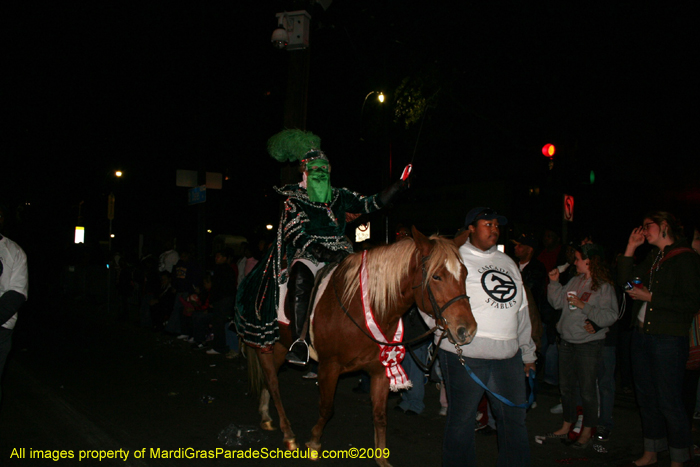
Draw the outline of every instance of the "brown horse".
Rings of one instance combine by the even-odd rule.
[[[375,248],[367,252],[365,266],[368,273],[367,292],[378,325],[386,336],[394,336],[401,316],[416,302],[421,310],[435,317],[445,330],[450,341],[460,345],[469,344],[476,333],[476,325],[465,290],[466,269],[459,258],[458,247],[466,239],[462,236],[453,241],[435,236],[428,238],[413,228],[413,238],[404,239],[394,244]],[[383,452],[386,447],[387,401],[390,385],[385,368],[379,359],[379,346],[370,336],[365,325],[359,282],[362,254],[356,253],[346,258],[331,274],[329,283],[315,302],[311,335],[313,346],[318,356],[318,383],[320,391],[320,416],[306,445],[310,450],[319,451],[322,432],[333,411],[333,401],[339,376],[344,373],[363,370],[370,374],[376,453]],[[281,402],[277,373],[292,342],[288,326],[280,325],[280,340],[274,345],[272,353],[258,348],[256,354],[261,364],[267,389],[261,393],[259,410],[262,416],[261,426],[265,429],[273,429],[268,409],[270,395],[274,401],[287,448],[291,450],[299,448]],[[390,465],[385,457],[377,457],[376,462],[383,467]],[[252,363],[249,367],[254,372]]]

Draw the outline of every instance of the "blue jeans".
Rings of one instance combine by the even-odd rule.
[[[613,429],[613,410],[615,398],[615,378],[616,350],[616,346],[604,346],[602,352],[602,357],[598,373],[598,383],[600,412],[598,424],[606,427],[609,429]]]
[[[13,330],[7,329],[0,326],[0,382],[2,379],[3,372],[6,361],[11,349],[12,340],[12,336]],[[1,386],[0,389],[0,401],[2,396]]]
[[[685,366],[688,357],[689,341],[687,336],[655,335],[646,334],[637,330],[632,337],[633,370],[637,400],[640,407],[645,451],[658,452],[669,449],[671,461],[682,462],[689,460],[692,449],[692,440],[689,421],[683,403],[682,391]]]
[[[577,411],[576,388],[579,387],[583,406],[583,424],[587,427],[595,427],[598,423],[598,397],[596,383],[601,355],[604,344],[604,339],[578,344],[574,344],[561,339],[558,347],[560,368],[559,373],[560,392],[562,397],[563,415],[564,421],[568,423],[575,423],[577,419]]]
[[[230,329],[230,328],[233,324],[232,320],[231,322],[226,322],[225,328],[226,344],[228,348],[237,352],[239,351],[238,334]]]
[[[175,299],[174,303],[173,310],[168,320],[165,330],[167,333],[174,334],[181,334],[182,330],[182,324],[183,318],[182,313],[184,308],[180,298],[182,298],[186,300],[189,295],[189,292],[178,292]]]
[[[409,410],[413,411],[419,414],[425,409],[424,399],[425,387],[424,383],[425,376],[423,370],[416,364],[409,351],[406,349],[406,356],[401,364],[413,386],[409,389],[401,392],[402,401],[398,404],[404,411]],[[425,366],[427,360],[428,348],[430,344],[429,340],[412,350],[418,360]]]
[[[555,326],[553,325],[544,325],[545,329],[542,336],[542,347],[541,351],[544,358],[544,372],[543,379],[547,384],[558,385],[559,379],[559,374],[558,351],[556,342],[549,342],[546,330],[547,326]]]
[[[476,466],[475,432],[474,427],[477,408],[484,391],[469,375],[455,353],[439,350],[440,362],[443,376],[445,380],[449,405],[443,445],[443,467],[468,466]],[[524,467],[530,466],[530,451],[527,430],[525,423],[526,411],[522,408],[509,407],[491,395],[487,393],[492,412],[496,420],[499,447],[497,467],[513,466]],[[465,362],[489,389],[518,405],[526,402],[526,389],[521,351],[513,357],[503,360],[493,360],[465,358]]]

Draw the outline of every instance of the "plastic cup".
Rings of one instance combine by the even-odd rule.
[[[575,291],[568,291],[567,293],[567,297],[573,297],[577,296],[577,292]],[[569,304],[568,306],[570,310],[575,310],[577,307],[574,305],[570,303]]]

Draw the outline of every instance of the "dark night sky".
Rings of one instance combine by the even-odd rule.
[[[691,16],[688,2],[661,5],[653,2],[606,2],[601,6],[548,2],[436,2],[335,0],[327,11],[313,9],[307,128],[321,136],[334,165],[333,182],[365,192],[377,191],[387,180],[388,148],[391,143],[395,172],[415,155],[417,194],[445,185],[503,180],[511,186],[548,185],[553,192],[567,188],[589,197],[589,205],[606,201],[604,218],[627,214],[633,223],[654,202],[695,215],[700,201],[690,157],[696,83],[691,83]],[[274,50],[269,43],[277,11],[295,8],[282,2],[231,2],[227,5],[147,3],[135,7],[98,2],[90,4],[29,4],[4,12],[2,104],[6,118],[2,134],[1,198],[12,207],[31,201],[25,225],[69,239],[82,200],[86,226],[106,234],[106,195],[112,190],[118,195],[115,229],[123,234],[155,228],[192,231],[194,209],[186,206],[185,188],[174,187],[175,170],[204,168],[232,176],[222,191],[209,194],[208,226],[234,234],[249,229],[249,224],[275,221],[277,202],[269,187],[279,182],[279,167],[264,152],[267,138],[282,128],[289,52]],[[397,89],[404,79],[432,98],[423,123],[408,128],[392,120]],[[554,171],[548,173],[540,148],[549,141],[559,147]],[[390,98],[383,108],[369,99],[361,114],[363,100],[369,91],[382,89]],[[579,188],[591,169],[596,171],[596,186]],[[116,183],[109,174],[118,167],[127,175]],[[464,213],[457,212],[455,227]]]

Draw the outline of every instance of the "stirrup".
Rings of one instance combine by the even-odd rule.
[[[285,357],[286,361],[293,364],[304,366],[308,363],[309,359],[309,352],[308,345],[305,340],[300,338],[295,341],[291,345],[288,352]],[[302,350],[305,354],[300,354],[295,351],[295,346],[298,350],[300,346],[296,344],[303,344]],[[306,356],[303,358],[300,356],[302,355]]]

